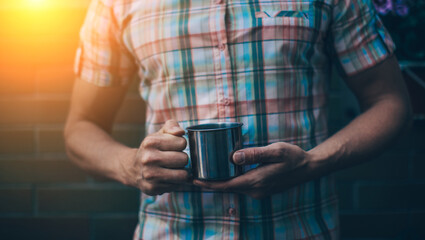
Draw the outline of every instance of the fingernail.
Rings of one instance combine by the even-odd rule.
[[[234,163],[237,164],[244,164],[245,162],[245,156],[244,152],[236,152],[233,157]]]

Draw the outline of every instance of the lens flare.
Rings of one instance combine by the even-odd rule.
[[[36,8],[44,7],[46,4],[46,0],[27,0],[27,3],[29,7]]]

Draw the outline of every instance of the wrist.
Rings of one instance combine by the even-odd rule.
[[[135,164],[135,160],[137,156],[138,152],[139,149],[135,148],[128,148],[123,151],[123,152],[121,156],[118,161],[118,165],[116,169],[115,179],[119,182],[125,185],[130,186],[134,186],[133,180],[134,170],[136,168]]]
[[[338,159],[337,155],[329,151],[325,151],[318,146],[317,147],[310,150],[307,153],[308,164],[314,173],[314,175],[321,176],[327,175],[338,169]]]

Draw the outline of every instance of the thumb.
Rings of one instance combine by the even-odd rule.
[[[262,163],[281,162],[281,158],[279,148],[274,144],[273,144],[263,147],[246,148],[246,149],[239,150],[233,154],[233,161],[235,164],[242,165],[249,165],[253,164]]]
[[[249,165],[263,162],[263,159],[265,155],[265,147],[256,147],[252,148],[248,148],[235,152],[233,156],[233,161],[235,164],[242,165]]]
[[[172,119],[167,121],[166,122],[159,132],[162,133],[169,134],[177,136],[181,136],[185,134],[185,132],[183,128],[181,128],[177,121],[176,121]]]

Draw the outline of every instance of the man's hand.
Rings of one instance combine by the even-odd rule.
[[[241,176],[225,182],[209,182],[193,181],[197,185],[216,190],[238,192],[246,194],[256,198],[260,198],[275,193],[283,191],[288,188],[311,180],[341,169],[353,166],[372,159],[393,142],[403,132],[410,118],[411,114],[408,96],[396,58],[392,56],[381,63],[360,73],[345,79],[347,84],[353,91],[358,99],[363,112],[345,127],[326,140],[307,152],[294,145],[283,143],[277,143],[261,148],[244,149],[239,151],[245,153],[243,164],[261,163],[259,167],[248,172]],[[242,155],[235,154],[234,159],[236,164]]]
[[[166,122],[162,129],[156,133],[146,137],[139,148],[131,148],[120,143],[113,139],[110,134],[112,130],[114,118],[127,91],[128,85],[119,85],[111,87],[100,87],[77,78],[74,88],[72,99],[71,109],[67,119],[64,134],[68,156],[77,165],[88,172],[115,180],[124,184],[141,189],[145,194],[154,195],[166,192],[192,189],[193,185],[188,186],[188,173],[184,168],[188,161],[188,156],[182,152],[187,145],[186,140],[182,137],[184,130],[180,128],[177,122],[172,120]]]
[[[184,137],[184,131],[175,120],[168,120],[161,130],[146,137],[141,144],[135,155],[130,162],[123,162],[121,166],[125,174],[126,184],[139,188],[145,193],[149,195],[158,195],[167,192],[181,190],[190,184],[188,171],[184,169],[188,162],[188,157],[186,153],[182,152],[186,147],[187,143]]]
[[[311,159],[309,153],[303,150],[298,146],[286,143],[280,142],[263,147],[249,148],[237,151],[233,156],[233,160],[235,164],[242,165],[261,164],[256,168],[251,170],[240,176],[224,182],[207,182],[194,180],[194,184],[203,187],[219,191],[234,192],[242,193],[250,196],[254,198],[262,198],[267,196],[284,190],[312,179],[315,175],[311,166]]]

